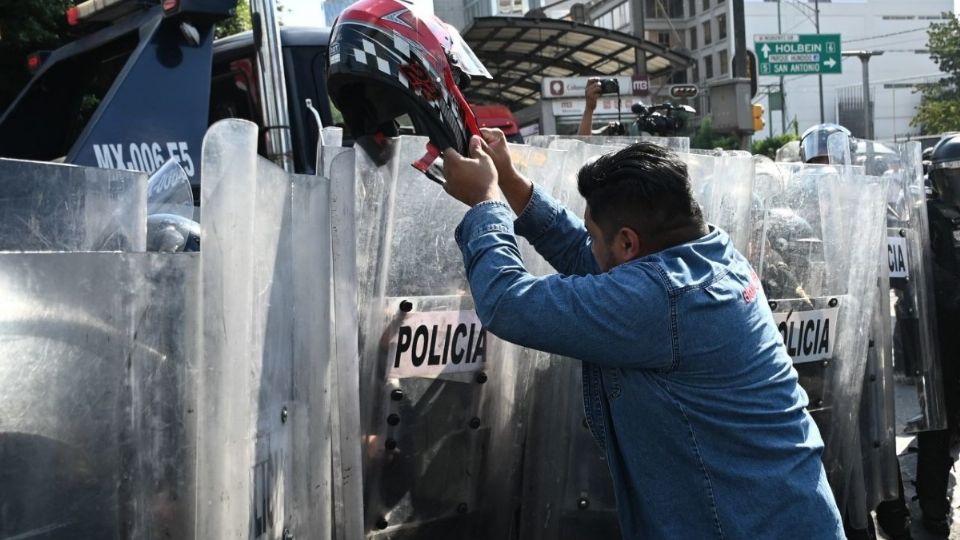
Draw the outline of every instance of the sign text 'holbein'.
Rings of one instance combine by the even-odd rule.
[[[842,73],[841,38],[840,34],[760,34],[754,36],[755,44],[755,52],[758,59],[760,75],[836,74]]]

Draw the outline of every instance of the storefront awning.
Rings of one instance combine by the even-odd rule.
[[[493,80],[475,79],[466,93],[471,102],[501,103],[515,110],[536,103],[540,96],[542,77],[597,76],[630,75],[634,73],[638,50],[645,55],[647,72],[652,77],[683,69],[692,64],[693,59],[687,55],[624,33],[565,20],[511,17],[485,17],[476,19],[463,35],[467,42],[493,76]]]

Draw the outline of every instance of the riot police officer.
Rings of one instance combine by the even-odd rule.
[[[958,380],[957,357],[960,352],[960,339],[956,330],[960,321],[960,135],[940,140],[931,156],[929,177],[933,186],[934,196],[927,204],[930,228],[930,241],[933,254],[935,300],[939,354],[948,419],[948,429],[918,433],[917,493],[923,516],[923,525],[930,531],[945,535],[949,533],[949,508],[947,500],[948,475],[952,465],[951,451],[951,439],[958,427],[957,415],[960,404],[960,384]]]

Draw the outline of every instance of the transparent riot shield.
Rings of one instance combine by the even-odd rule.
[[[752,261],[760,276],[788,353],[793,358],[802,386],[809,396],[809,407],[825,442],[823,461],[841,513],[855,514],[865,509],[860,433],[860,407],[879,272],[876,258],[882,242],[885,179],[863,175],[860,169],[838,166],[781,164],[758,175],[757,202],[763,207],[762,240],[758,250],[751,250]]]
[[[605,456],[586,427],[582,399],[582,369],[580,361],[524,348],[522,352],[523,361],[537,368],[526,400],[529,406],[522,487],[524,503],[520,517],[520,538],[543,539],[572,538],[591,539],[619,537],[615,498]],[[594,145],[575,139],[555,139],[550,147],[511,146],[511,154],[521,172],[576,214],[583,216],[586,203],[577,190],[577,173],[585,163],[597,156],[614,151],[619,147]],[[548,275],[557,272],[525,241],[521,240],[521,249],[526,269],[536,275]]]
[[[294,537],[331,538],[344,517],[335,515],[334,500],[342,501],[341,487],[333,482],[334,453],[339,451],[341,440],[332,435],[331,419],[339,417],[335,388],[350,387],[350,380],[340,380],[333,364],[334,350],[331,298],[330,185],[332,181],[353,183],[352,168],[341,169],[342,178],[291,175],[256,154],[258,127],[246,121],[224,120],[211,127],[203,141],[203,248],[201,262],[202,313],[204,328],[196,398],[198,415],[197,495],[201,516],[196,525],[196,538],[275,538]],[[359,513],[359,500],[341,504]],[[340,426],[340,431],[359,430],[359,426]]]
[[[530,146],[546,148],[553,147],[553,141],[560,140],[577,140],[587,144],[599,146],[614,146],[619,147],[629,145],[639,141],[650,141],[670,149],[676,152],[689,153],[690,149],[689,137],[662,137],[644,136],[640,137],[628,136],[583,136],[537,135],[525,138],[525,144]]]
[[[357,258],[360,334],[360,390],[364,491],[364,526],[366,538],[509,538],[515,535],[515,516],[521,507],[519,487],[526,403],[532,366],[517,359],[519,350],[485,332],[475,314],[453,230],[468,209],[409,165],[423,153],[426,138],[402,137],[394,141],[393,158],[379,169],[360,154],[357,160]]]
[[[0,314],[0,494],[0,538],[192,538],[195,497],[196,414],[191,405],[199,340],[198,263],[196,255],[174,255],[110,253],[0,253],[0,290],[5,302]]]
[[[922,161],[919,143],[883,144],[870,141],[859,141],[853,159],[868,170],[889,180],[887,195],[887,247],[884,260],[889,274],[890,287],[895,299],[894,313],[896,318],[893,330],[894,354],[894,371],[916,387],[917,402],[909,407],[918,413],[907,423],[907,432],[946,429],[946,416],[936,335],[935,308],[932,293],[932,257],[929,241],[929,229],[923,179]]]
[[[585,423],[582,398],[582,366],[579,361],[531,350],[522,351],[524,361],[536,366],[535,378],[526,399],[530,406],[523,475],[523,507],[520,522],[520,538],[608,539],[619,536],[615,499],[605,456],[596,444]],[[686,161],[695,192],[708,220],[723,221],[724,226],[745,238],[749,230],[751,191],[753,176],[751,157],[741,155],[697,155],[680,153],[680,157]],[[511,146],[512,157],[520,172],[538,184],[575,214],[583,215],[586,203],[577,191],[577,173],[584,164],[596,156],[618,150],[617,146],[598,146],[573,138],[553,138],[541,147],[521,145]],[[556,272],[527,242],[520,241],[525,265],[532,274],[545,275]]]
[[[751,226],[751,209],[755,171],[752,156],[745,152],[697,152],[679,155],[686,164],[695,198],[700,205],[706,220],[727,232],[740,252],[745,254],[749,249]]]
[[[140,172],[113,170],[40,162],[0,159],[0,250],[49,251],[144,251],[146,243],[146,175]]]

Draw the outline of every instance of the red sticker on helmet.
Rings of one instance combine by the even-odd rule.
[[[422,97],[428,101],[438,101],[441,97],[441,90],[423,66],[415,64],[405,64],[399,67],[401,72],[408,81],[412,90],[419,93]]]

